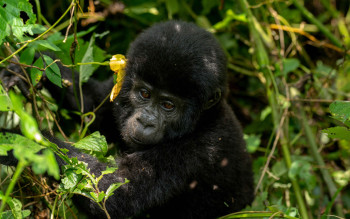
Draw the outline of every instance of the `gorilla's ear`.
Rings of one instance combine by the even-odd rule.
[[[219,88],[217,88],[212,98],[210,98],[207,102],[204,107],[204,110],[206,110],[217,104],[220,101],[221,97],[221,89]]]

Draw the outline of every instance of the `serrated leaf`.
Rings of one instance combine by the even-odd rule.
[[[0,111],[8,111],[13,110],[12,102],[11,101],[8,95],[1,84],[0,82]]]
[[[53,62],[52,58],[46,55],[43,55],[44,61],[45,61],[46,71],[45,70],[47,78],[54,84],[62,88],[62,80],[60,70],[57,64]],[[54,64],[51,64],[52,63]]]
[[[26,32],[33,36],[32,28],[36,21],[36,17],[33,12],[32,5],[26,0],[1,0],[0,3],[0,45],[4,38],[11,35],[11,32],[17,38],[21,41],[23,40],[23,36]],[[21,13],[25,13],[29,18],[24,25],[24,23],[20,16]]]
[[[81,149],[86,150],[103,153],[104,155],[107,153],[108,147],[105,137],[101,135],[100,134],[99,132],[95,132],[72,145],[75,147]]]
[[[349,119],[350,115],[350,101],[336,101],[332,103],[329,108],[334,117],[335,118],[343,122],[343,123],[347,120]]]
[[[337,126],[339,127],[332,127],[321,131],[324,133],[328,133],[327,134],[329,138],[337,139],[341,139],[350,141],[350,130],[348,128],[344,127],[343,127]]]
[[[77,175],[73,170],[69,170],[65,172],[66,177],[64,177],[61,181],[65,189],[69,189],[73,188],[77,185],[78,181],[81,177],[78,176],[80,175]]]

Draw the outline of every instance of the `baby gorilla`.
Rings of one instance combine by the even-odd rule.
[[[178,21],[169,21],[157,24],[142,33],[132,44],[127,54],[126,74],[121,91],[112,105],[105,104],[102,111],[107,112],[112,111],[116,119],[106,135],[116,137],[123,153],[116,159],[119,168],[115,173],[104,176],[99,184],[100,191],[107,189],[110,184],[127,178],[130,182],[120,187],[107,201],[107,209],[112,218],[140,217],[161,218],[213,218],[240,210],[253,201],[253,181],[250,156],[246,151],[241,128],[234,114],[226,101],[226,58],[220,46],[212,34],[192,24]],[[90,93],[89,97],[84,97],[88,109],[98,105],[99,101],[109,92],[113,85],[111,82],[105,82],[101,85],[91,79],[85,86],[86,93]],[[104,214],[94,202],[81,196],[76,196],[77,204],[92,217],[103,218]],[[97,175],[107,166],[92,158],[84,156],[91,170]],[[112,115],[98,115],[101,126],[107,126]],[[68,145],[58,141],[59,145],[70,149],[70,155],[80,157],[81,153],[73,149]],[[91,95],[91,90],[97,90],[98,95]],[[51,85],[51,92],[56,93],[55,88]],[[73,98],[67,98],[68,102],[74,102]]]

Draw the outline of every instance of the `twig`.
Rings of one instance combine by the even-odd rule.
[[[283,113],[277,132],[276,137],[274,141],[273,146],[271,150],[265,165],[260,177],[257,185],[255,189],[255,194],[257,194],[257,192],[266,173],[270,162],[272,158],[276,148],[278,142],[281,134],[283,124],[286,117],[287,116],[288,108],[286,108]]]

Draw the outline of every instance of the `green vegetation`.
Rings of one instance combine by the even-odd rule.
[[[350,32],[350,1],[317,0],[313,1],[289,0],[285,1],[275,0],[188,0],[135,0],[120,2],[108,0],[94,1],[60,0],[56,1],[0,0],[0,69],[7,68],[10,63],[15,63],[26,72],[22,77],[30,91],[23,95],[16,86],[8,93],[0,83],[0,129],[12,129],[20,127],[22,135],[6,132],[0,133],[0,156],[13,149],[18,162],[17,167],[0,166],[0,218],[32,218],[37,217],[82,218],[70,200],[73,194],[84,195],[96,201],[104,211],[104,203],[121,184],[112,184],[107,191],[99,191],[96,186],[103,175],[113,173],[117,167],[113,164],[98,178],[90,173],[85,163],[67,157],[66,152],[44,138],[39,130],[46,130],[95,156],[106,161],[114,160],[104,156],[116,150],[116,146],[107,144],[104,137],[97,133],[91,133],[88,128],[93,123],[95,111],[83,114],[82,84],[92,77],[102,80],[113,74],[108,65],[108,60],[115,54],[125,54],[130,43],[141,31],[154,23],[171,19],[179,19],[193,22],[216,35],[228,57],[229,87],[229,102],[244,128],[248,151],[252,154],[256,189],[256,198],[252,206],[247,207],[243,212],[234,213],[221,218],[350,218],[350,102]],[[57,62],[79,71],[80,83],[75,89],[75,97],[80,110],[72,112],[61,107],[60,101],[52,98],[45,89],[39,89],[44,70],[47,77],[55,86],[65,87]],[[60,173],[54,153],[68,163]],[[57,55],[55,60],[41,52],[49,51]],[[81,122],[74,120],[77,115]],[[43,149],[41,154],[35,153]]]

